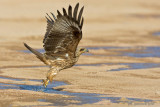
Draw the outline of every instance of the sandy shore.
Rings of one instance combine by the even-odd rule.
[[[57,81],[63,81],[69,84],[69,85],[54,87],[54,89],[61,89],[64,91],[83,93],[92,93],[110,95],[116,97],[123,97],[149,99],[154,100],[152,104],[133,104],[131,105],[119,103],[114,103],[104,99],[105,100],[90,104],[79,105],[67,103],[67,106],[89,106],[95,107],[99,106],[116,107],[144,107],[148,106],[159,107],[160,103],[160,67],[147,68],[141,69],[130,69],[111,72],[112,69],[129,68],[129,66],[122,63],[149,63],[160,64],[160,57],[141,57],[119,56],[117,51],[130,52],[138,52],[135,50],[139,47],[141,51],[143,47],[160,47],[160,37],[151,34],[160,30],[160,16],[159,12],[160,6],[160,1],[156,0],[123,0],[119,1],[115,0],[104,0],[98,1],[94,0],[90,1],[80,0],[80,6],[85,5],[84,15],[85,21],[83,31],[83,38],[79,45],[79,46],[92,47],[131,47],[128,49],[119,48],[116,52],[115,49],[97,49],[99,50],[90,49],[90,53],[98,56],[87,56],[85,55],[81,56],[77,64],[82,66],[75,66],[59,73],[60,74],[53,79]],[[21,50],[26,50],[22,43],[25,42],[36,49],[41,49],[43,46],[42,41],[46,28],[45,13],[50,12],[55,12],[63,7],[68,7],[68,4],[74,5],[77,3],[73,0],[66,1],[50,0],[33,0],[35,1],[27,0],[1,0],[0,3],[0,46],[0,76],[3,77],[25,79],[25,81],[17,81],[0,78],[0,83],[9,84],[19,84],[34,85],[41,85],[41,82],[31,81],[28,79],[35,79],[40,80],[45,78],[47,67],[33,67],[36,66],[44,66],[44,64],[37,59],[34,55],[22,52]],[[70,96],[40,92],[26,90],[8,89],[0,89],[0,106],[35,106],[46,105],[50,106],[54,103],[62,101],[65,102],[65,99],[70,98]],[[45,99],[50,100],[51,98],[53,102],[41,101],[37,99]],[[83,66],[86,64],[92,64],[92,66]],[[93,66],[93,64],[101,64],[98,66]]]

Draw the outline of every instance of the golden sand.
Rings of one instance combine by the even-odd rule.
[[[62,0],[11,0],[1,0],[0,3],[0,45],[0,75],[12,78],[22,78],[27,80],[18,82],[13,80],[0,79],[0,83],[8,83],[34,85],[40,85],[40,82],[33,82],[26,79],[44,79],[48,67],[24,68],[27,66],[43,66],[44,64],[37,59],[34,55],[21,52],[19,50],[26,50],[22,43],[25,42],[34,48],[39,49],[43,47],[42,41],[46,28],[45,13],[50,12],[55,13],[57,9],[68,6],[68,4],[74,5],[77,3],[73,0],[66,1]],[[85,5],[84,15],[85,21],[83,31],[83,38],[79,45],[80,46],[102,46],[127,47],[150,46],[160,46],[160,36],[153,36],[152,33],[160,30],[160,16],[159,12],[160,6],[160,1],[156,0],[99,0],[101,1],[94,0],[90,1],[80,0],[80,6]],[[109,72],[109,70],[121,68],[126,68],[129,66],[117,64],[108,65],[104,65],[98,66],[75,66],[59,73],[53,80],[64,81],[71,84],[54,88],[58,89],[62,88],[64,91],[90,93],[105,94],[111,94],[112,96],[150,99],[155,100],[160,100],[160,67],[144,69],[137,69],[125,70],[114,72]],[[48,105],[52,102],[42,102],[36,100],[40,98],[53,99],[66,97],[63,95],[48,94],[41,92],[11,89],[7,90],[2,89],[0,92],[0,106],[7,106],[11,105],[16,106],[28,106],[32,105],[37,106],[44,105]],[[99,50],[90,50],[91,54],[105,55],[107,56],[81,56],[77,64],[115,63],[160,63],[160,58],[156,57],[134,58],[136,57],[108,56],[111,55],[119,55],[112,50],[107,50],[101,49]],[[152,104],[117,104],[111,102],[107,100],[104,100],[96,103],[80,105],[80,106],[95,107],[99,106],[110,107],[147,107],[151,106],[155,107],[159,107],[159,102]],[[125,50],[120,49],[120,50],[129,52],[132,50]],[[79,105],[67,105],[73,107]]]

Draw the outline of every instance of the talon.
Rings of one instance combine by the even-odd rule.
[[[49,80],[52,84],[53,79],[53,75],[49,76]]]
[[[48,79],[44,80],[43,78],[43,86],[46,88],[48,84],[49,80]]]
[[[53,75],[49,75],[47,78],[50,82],[51,84],[53,80]]]
[[[49,72],[47,78],[50,82],[51,84],[53,80],[53,77],[56,75],[52,74],[52,71],[50,74]]]

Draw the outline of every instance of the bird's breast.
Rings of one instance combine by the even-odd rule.
[[[73,66],[74,64],[75,66],[75,63],[79,60],[76,58],[70,58],[66,59],[58,58],[55,60],[50,60],[50,63],[53,68],[55,66],[60,68],[63,69],[69,68]]]

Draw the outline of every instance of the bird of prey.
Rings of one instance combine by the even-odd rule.
[[[45,35],[43,41],[44,45],[43,45],[45,52],[46,53],[41,53],[32,48],[25,43],[24,42],[24,46],[34,54],[35,54],[37,58],[47,65],[49,65],[50,69],[47,74],[46,80],[45,78],[43,81],[43,85],[46,87],[50,81],[51,83],[52,81],[54,76],[57,75],[58,72],[64,69],[72,67],[78,60],[81,54],[85,52],[88,52],[88,49],[80,47],[77,46],[82,38],[82,30],[84,18],[82,16],[84,5],[80,10],[78,15],[78,13],[79,3],[77,3],[72,13],[72,8],[69,4],[68,11],[68,13],[64,7],[63,10],[63,14],[62,14],[57,10],[58,16],[57,14],[57,18],[52,12],[50,17],[47,13],[46,21],[47,19],[47,27]]]

